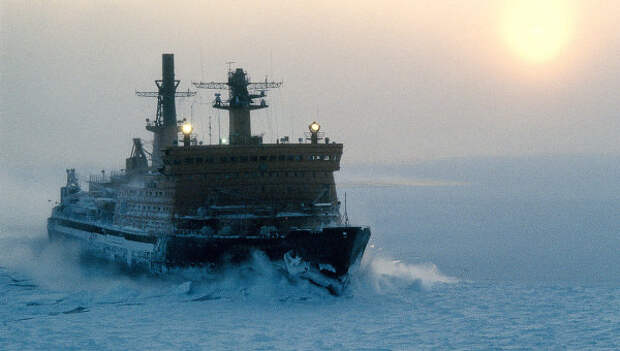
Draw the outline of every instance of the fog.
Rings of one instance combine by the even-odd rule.
[[[331,139],[346,145],[338,181],[349,195],[349,209],[354,220],[373,225],[377,246],[392,250],[392,256],[418,254],[421,262],[433,262],[452,275],[489,278],[512,272],[511,276],[566,277],[571,274],[560,269],[564,264],[585,279],[607,268],[608,275],[618,276],[616,255],[610,249],[618,247],[620,195],[619,142],[620,38],[617,28],[620,3],[607,1],[578,1],[574,37],[555,60],[541,64],[527,63],[515,56],[501,40],[498,21],[502,2],[491,1],[445,2],[402,1],[188,2],[174,4],[162,1],[4,1],[0,3],[0,111],[1,125],[0,221],[3,227],[32,225],[40,229],[58,195],[65,168],[75,167],[82,176],[104,169],[122,168],[131,148],[131,137],[151,138],[144,128],[144,118],[154,118],[156,100],[136,97],[135,90],[151,91],[161,75],[161,53],[175,53],[176,77],[181,80],[180,90],[191,88],[191,81],[225,81],[228,60],[247,70],[254,80],[272,79],[285,82],[281,89],[268,92],[269,109],[253,113],[253,131],[271,141],[288,134],[295,141],[315,119]],[[227,116],[208,107],[214,91],[201,91],[195,100],[178,100],[178,117],[192,119],[199,136],[208,143],[208,120],[211,115],[216,141],[218,120],[225,136]],[[406,250],[400,247],[403,241],[413,240]],[[543,265],[549,267],[539,275],[537,269]]]
[[[2,162],[13,167],[63,166],[91,164],[97,167],[122,168],[122,157],[130,152],[130,137],[150,137],[144,129],[144,118],[154,118],[155,100],[135,97],[134,90],[154,90],[153,81],[161,76],[161,52],[174,52],[180,89],[188,89],[192,80],[225,80],[227,60],[246,69],[255,81],[268,77],[285,82],[282,89],[269,92],[270,109],[254,114],[254,131],[273,141],[278,136],[300,137],[311,120],[318,120],[329,137],[346,145],[345,163],[394,163],[452,157],[552,154],[620,154],[618,115],[620,103],[615,94],[620,90],[620,37],[615,26],[620,4],[602,1],[579,2],[574,36],[563,52],[551,62],[532,64],[520,60],[500,40],[500,2],[438,3],[401,1],[291,2],[187,2],[182,5],[165,2],[3,1],[1,7],[1,74]],[[214,91],[203,91],[192,109],[190,100],[178,102],[179,116],[195,119],[199,134],[207,141],[207,117],[219,115],[208,106]],[[227,117],[220,112],[224,131]]]

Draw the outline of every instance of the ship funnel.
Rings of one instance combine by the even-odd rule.
[[[189,91],[185,92],[175,92],[178,86],[180,81],[175,79],[174,64],[174,55],[170,53],[164,53],[162,56],[162,79],[155,81],[158,91],[154,92],[136,92],[137,96],[148,97],[157,97],[157,114],[154,122],[147,120],[146,129],[154,133],[152,160],[152,166],[157,167],[161,167],[161,151],[170,147],[176,146],[178,142],[177,140],[178,128],[176,114],[175,98],[180,97],[190,97],[196,95],[196,92]]]
[[[179,81],[175,81],[174,64],[174,55],[169,53],[164,53],[162,56],[162,80],[157,83],[160,91],[162,102],[163,124],[166,126],[177,126],[175,99],[176,91]]]

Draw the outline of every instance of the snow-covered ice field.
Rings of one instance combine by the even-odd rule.
[[[34,248],[22,240],[23,246],[13,248],[28,251],[32,262],[20,267],[0,268],[1,322],[0,346],[4,350],[40,349],[45,350],[124,349],[209,350],[312,350],[543,349],[553,350],[614,349],[620,346],[620,288],[616,285],[582,286],[564,283],[531,283],[500,281],[459,281],[441,274],[433,265],[413,265],[370,257],[354,277],[349,290],[343,297],[333,297],[323,290],[304,281],[292,281],[258,258],[253,267],[234,268],[224,275],[188,279],[188,275],[163,279],[127,275],[99,264],[72,266],[76,261],[63,261],[54,247]]]
[[[306,281],[290,278],[257,254],[253,262],[218,275],[191,270],[160,278],[128,274],[101,263],[80,261],[74,248],[48,244],[43,224],[44,214],[30,222],[5,220],[0,233],[0,350],[124,350],[128,349],[181,350],[617,350],[620,346],[620,209],[616,163],[606,163],[600,170],[590,166],[589,181],[556,177],[557,181],[522,182],[509,178],[510,169],[496,176],[504,181],[499,185],[488,179],[475,182],[461,166],[460,179],[465,185],[413,185],[374,173],[374,185],[341,178],[341,193],[347,190],[350,216],[354,221],[371,225],[374,233],[366,255],[344,296],[336,297]],[[532,169],[540,167],[520,167],[520,175]],[[425,169],[417,169],[415,174],[424,175]],[[482,168],[480,175],[493,173]],[[504,164],[495,171],[510,167]]]

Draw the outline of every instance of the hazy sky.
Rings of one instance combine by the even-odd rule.
[[[183,1],[6,1],[1,1],[1,142],[3,164],[25,167],[40,165],[65,167],[84,164],[121,168],[131,148],[131,137],[150,137],[143,127],[145,118],[154,118],[155,100],[135,97],[134,90],[152,90],[161,73],[161,52],[175,53],[177,78],[182,80],[180,89],[188,89],[192,80],[225,80],[226,61],[234,61],[258,81],[266,76],[285,81],[282,90],[270,92],[271,111],[257,112],[252,120],[255,133],[265,132],[267,141],[282,135],[300,136],[315,118],[333,140],[345,143],[345,162],[401,162],[457,156],[555,154],[620,154],[620,54],[620,1],[553,1],[549,7],[529,10],[528,20],[518,16],[519,9],[503,1]],[[193,118],[200,134],[206,135],[208,115],[213,115],[215,131],[217,113],[206,105],[178,102],[178,115]],[[547,35],[537,43],[521,32]],[[202,90],[200,102],[210,102],[213,92]],[[224,126],[228,119],[220,112]]]

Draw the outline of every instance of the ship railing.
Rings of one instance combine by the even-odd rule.
[[[110,177],[113,178],[119,178],[125,176],[126,172],[125,169],[121,169],[119,170],[112,170],[110,173]]]
[[[111,182],[113,179],[122,177],[125,175],[125,171],[126,170],[123,169],[119,170],[113,170],[106,174],[103,170],[100,174],[93,174],[89,175],[89,183],[99,184]]]
[[[91,174],[89,177],[89,183],[100,184],[109,182],[109,177],[108,177],[104,174],[99,175],[95,174]]]

